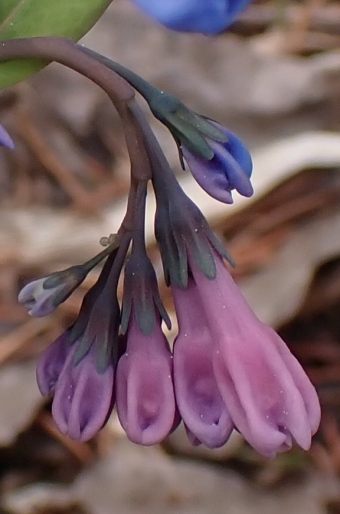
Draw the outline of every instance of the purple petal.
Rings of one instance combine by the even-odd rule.
[[[215,154],[213,159],[207,162],[211,165],[212,172],[218,173],[218,170],[224,173],[229,184],[230,189],[235,189],[242,195],[248,197],[252,196],[253,192],[253,188],[249,176],[237,160],[234,155],[231,154],[226,144],[211,142],[210,145],[213,149]]]
[[[174,379],[176,399],[179,410],[185,424],[193,435],[201,442],[209,448],[216,448],[222,446],[229,438],[234,427],[227,409],[219,391],[214,373],[212,361],[214,350],[213,343],[204,311],[195,285],[191,282],[186,290],[173,288],[174,299],[179,321],[179,333],[174,345]]]
[[[183,155],[189,167],[192,174],[201,187],[214,198],[225,203],[233,203],[231,192],[234,188],[242,195],[248,197],[252,196],[253,192],[253,188],[250,179],[252,171],[252,161],[249,151],[237,136],[218,123],[212,121],[210,122],[216,126],[225,134],[228,139],[225,143],[220,142],[212,139],[208,139],[209,145],[214,153],[214,157],[210,160],[206,160],[195,155],[184,147],[182,149]]]
[[[291,446],[292,437],[303,449],[308,449],[320,418],[318,399],[312,385],[293,355],[289,357],[283,341],[272,329],[259,321],[243,297],[221,259],[216,256],[217,276],[213,284],[192,265],[193,274],[204,303],[204,308],[217,349],[213,358],[213,365],[221,395],[227,405],[235,425],[253,447],[265,455],[272,456],[278,451],[283,451]]]
[[[59,429],[63,434],[68,436],[73,439],[86,441],[95,436],[105,423],[113,407],[113,367],[109,365],[103,373],[98,372],[96,365],[96,353],[94,348],[76,365],[74,365],[74,359],[75,347],[70,353],[59,379],[56,387],[52,407],[52,414]]]
[[[186,430],[186,434],[190,443],[195,447],[199,446],[202,444],[200,440],[193,434],[187,426],[187,425],[184,424],[185,430]]]
[[[282,358],[292,375],[297,388],[298,388],[303,398],[308,416],[312,434],[315,434],[320,424],[321,412],[320,405],[316,391],[313,385],[312,385],[305,372],[298,361],[292,354],[280,337],[273,337],[273,342],[276,346]]]
[[[27,309],[29,314],[36,317],[43,317],[53,312],[56,307],[53,302],[55,294],[60,290],[60,287],[52,289],[44,289],[43,287],[46,277],[28,283],[20,292],[18,298],[19,303],[24,304]]]
[[[67,358],[70,352],[71,347],[68,341],[68,332],[65,332],[58,337],[43,353],[38,362],[37,369],[37,381],[41,394],[46,397],[50,396],[54,391],[55,387]]]
[[[151,445],[161,442],[172,430],[176,414],[172,377],[172,359],[159,323],[155,326],[151,336],[144,335],[140,330],[134,314],[128,330],[127,341],[127,352],[119,359],[116,378],[116,391],[117,411],[121,423],[131,441],[145,445]]]
[[[14,149],[15,147],[13,140],[11,138],[5,129],[0,125],[0,146],[2,146],[6,147],[10,149]]]
[[[283,451],[291,446],[291,435],[297,442],[303,449],[308,449],[311,442],[311,431],[304,407],[304,403],[300,393],[296,387],[289,372],[282,364],[280,358],[273,352],[269,341],[264,341],[268,347],[262,353],[253,337],[253,352],[248,347],[247,352],[235,350],[230,357],[227,347],[215,355],[214,368],[221,393],[228,406],[235,425],[242,434],[255,449],[266,456],[274,456],[277,451]],[[259,334],[262,338],[265,334]]]
[[[187,163],[193,176],[199,185],[212,197],[222,202],[229,204],[233,203],[230,184],[219,163],[216,164],[216,160],[207,161],[200,158],[190,152],[184,147],[182,148],[183,156]]]
[[[252,159],[248,149],[239,137],[238,138],[235,134],[219,123],[213,120],[208,120],[215,126],[224,133],[227,139],[226,143],[221,144],[230,154],[236,161],[242,169],[249,179],[252,175],[253,165]]]

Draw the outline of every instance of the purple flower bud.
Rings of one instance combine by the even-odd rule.
[[[88,273],[80,266],[75,266],[66,270],[54,273],[46,277],[32,281],[25,286],[20,292],[18,297],[18,301],[26,306],[30,315],[37,317],[43,317],[53,312],[60,304],[66,300],[85,278]]]
[[[174,380],[176,400],[181,416],[194,443],[200,442],[210,448],[216,448],[222,446],[229,438],[234,426],[226,406],[219,391],[213,368],[213,355],[215,350],[208,323],[196,285],[191,279],[187,289],[173,288],[173,293],[179,325],[179,332],[174,345]]]
[[[99,372],[97,368],[95,346],[92,347],[88,353],[78,364],[74,365],[74,355],[77,347],[75,345],[69,353],[55,388],[55,393],[52,405],[52,413],[55,421],[61,433],[73,439],[85,441],[91,439],[104,426],[113,407],[114,381],[114,372],[112,366],[108,366],[104,372]]]
[[[55,386],[68,355],[71,349],[71,346],[68,341],[68,332],[65,332],[58,337],[43,353],[40,358],[37,367],[37,381],[39,389],[42,395],[46,397],[50,396],[54,392]]]
[[[117,247],[117,238],[113,235],[111,238],[111,244],[98,254],[83,264],[72,266],[64,270],[55,272],[50,275],[28,283],[21,291],[18,298],[19,302],[24,304],[29,311],[29,315],[40,317],[50,314],[52,312],[71,295],[74,290],[83,282],[90,271],[102,260],[106,257],[111,254],[111,258],[108,259],[107,268],[111,268],[111,260],[115,258]]]
[[[187,437],[192,446],[196,447],[201,445],[202,444],[200,440],[192,433],[185,423],[184,424],[184,425]]]
[[[213,152],[213,157],[209,160],[203,158],[184,146],[182,146],[183,155],[189,167],[192,174],[201,187],[211,196],[220,201],[227,203],[233,203],[232,190],[236,189],[240,194],[246,197],[250,197],[253,193],[253,188],[250,179],[252,171],[252,160],[249,152],[241,140],[234,134],[218,123],[211,121],[226,137],[226,142],[219,141],[206,137],[207,142]]]
[[[0,125],[0,146],[2,146],[6,147],[10,149],[14,149],[15,146],[13,141],[5,129]]]
[[[251,0],[151,0],[134,0],[137,6],[160,23],[172,30],[190,32],[200,32],[206,34],[215,34],[225,29],[233,22],[235,18]]]
[[[204,276],[192,262],[192,270],[208,321],[212,337],[217,347],[212,361],[219,389],[236,427],[250,444],[260,453],[269,457],[290,448],[293,440],[306,451],[310,447],[311,437],[317,430],[320,420],[320,406],[316,392],[302,368],[275,331],[259,321],[245,300],[219,256],[215,255],[216,277],[213,282]]]
[[[132,312],[127,334],[127,344],[126,353],[119,359],[116,376],[116,398],[117,410],[120,421],[130,440],[143,445],[152,445],[160,442],[172,431],[176,414],[172,377],[172,357],[166,340],[161,329],[159,316],[151,335],[146,335],[141,331],[134,312]]]
[[[78,318],[42,355],[37,368],[37,380],[42,395],[47,396],[53,393],[52,413],[59,430],[73,439],[88,440],[98,432],[106,422],[114,406],[114,372],[119,351],[118,333],[120,313],[116,292],[118,277],[121,267],[117,270],[114,266],[117,253],[112,246],[81,266],[75,266],[67,270],[55,273],[44,279],[41,279],[43,291],[50,290],[54,291],[53,299],[61,299],[70,289],[73,278],[73,284],[87,273],[97,263],[109,253],[98,280],[84,297]]]

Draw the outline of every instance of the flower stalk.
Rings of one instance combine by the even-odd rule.
[[[185,160],[193,176],[200,186],[212,197],[225,203],[233,203],[232,190],[236,189],[242,196],[249,197],[254,193],[250,180],[252,169],[252,161],[249,151],[240,139],[233,133],[218,123],[192,111],[175,96],[159,89],[150,84],[137,74],[115,62],[83,46],[79,46],[80,50],[117,73],[122,77],[143,96],[154,116],[169,129],[179,149],[180,159],[183,169]]]

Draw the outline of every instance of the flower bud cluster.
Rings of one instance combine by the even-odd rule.
[[[110,253],[97,282],[86,295],[76,322],[45,351],[38,365],[37,376],[40,389],[44,396],[53,395],[52,413],[60,432],[72,438],[86,440],[92,437],[104,426],[115,404],[122,427],[134,443],[149,445],[161,442],[182,419],[191,441],[214,449],[227,442],[233,430],[237,429],[258,452],[269,457],[290,448],[294,442],[307,451],[320,422],[320,407],[315,390],[298,362],[275,331],[258,320],[238,289],[223,261],[228,256],[199,210],[172,179],[164,189],[162,182],[154,181],[158,206],[155,220],[157,241],[161,252],[166,280],[172,291],[178,322],[178,335],[171,350],[162,329],[162,320],[170,327],[170,321],[159,295],[155,271],[145,251],[144,241],[137,229],[133,237],[132,252],[126,264],[122,313],[117,298],[117,285],[131,236],[123,238],[119,248]],[[84,275],[75,273],[76,267],[26,286],[21,294],[22,301],[34,289],[36,304],[25,299],[32,315],[40,315],[50,312],[55,298],[65,298]],[[137,227],[143,222],[143,213],[136,207]]]
[[[191,442],[216,449],[226,443],[235,428],[260,453],[269,457],[290,448],[294,442],[307,451],[320,422],[320,405],[314,388],[301,366],[276,332],[257,318],[237,287],[223,260],[233,261],[212,231],[200,210],[182,190],[136,102],[130,98],[119,109],[125,131],[131,164],[131,184],[126,215],[116,237],[107,239],[108,247],[90,261],[36,280],[25,286],[18,297],[33,316],[44,316],[54,311],[82,282],[93,267],[106,258],[98,280],[85,296],[77,320],[42,354],[37,371],[38,386],[45,397],[53,396],[52,413],[59,430],[66,436],[82,440],[89,440],[105,425],[114,407],[129,439],[136,443],[150,445],[162,442],[182,419]],[[214,198],[231,204],[233,189],[245,196],[251,196],[252,161],[248,150],[237,136],[218,123],[192,112],[177,99],[154,89],[148,101],[153,114],[169,128],[179,147],[181,158],[185,160],[198,183]],[[163,330],[162,321],[170,328],[170,320],[160,297],[155,270],[146,252],[144,231],[147,183],[151,179],[157,203],[155,218],[155,235],[162,260],[165,282],[171,288],[178,324],[178,334],[171,349]],[[194,9],[209,24],[214,16],[227,15],[222,24],[230,21],[244,2],[182,0],[183,12],[191,13]],[[11,139],[0,126],[0,145],[11,147]],[[138,2],[161,10],[171,6],[165,2]],[[125,270],[122,303],[118,298],[118,281]],[[172,3],[180,6],[181,0]]]

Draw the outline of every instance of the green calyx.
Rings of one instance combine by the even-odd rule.
[[[159,294],[156,275],[151,262],[147,256],[137,252],[132,254],[125,268],[124,292],[121,322],[121,331],[123,334],[127,332],[131,315],[135,315],[137,319],[140,330],[145,335],[151,335],[155,326],[157,316],[163,319],[168,328],[171,329],[171,322],[162,302]]]
[[[169,195],[166,204],[160,200],[157,207],[155,225],[155,232],[162,258],[165,279],[168,286],[173,285],[180,288],[186,288],[190,275],[190,264],[194,262],[203,274],[211,280],[216,279],[216,269],[214,251],[234,265],[234,261],[210,228],[205,218],[197,206],[185,195],[183,191],[178,189],[176,195]]]
[[[206,160],[210,160],[214,157],[214,153],[206,139],[207,138],[223,143],[227,141],[225,134],[217,127],[206,118],[195,113],[188,108],[179,100],[175,96],[153,88],[152,89],[147,99],[151,110],[155,117],[166,125],[180,145],[186,147],[189,151]]]

